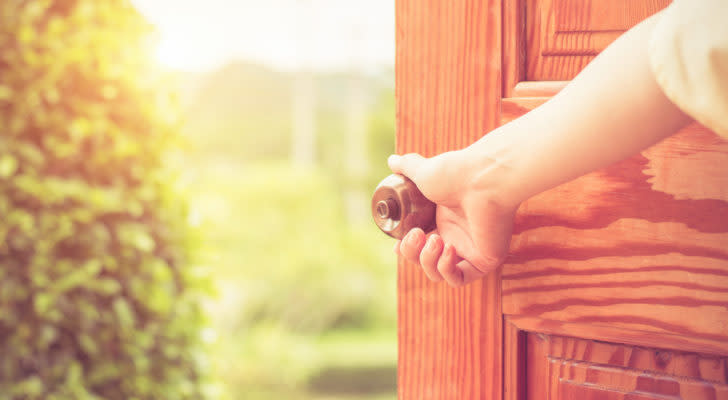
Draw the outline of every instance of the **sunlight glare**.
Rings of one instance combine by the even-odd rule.
[[[295,69],[303,67],[318,69],[330,69],[371,66],[392,66],[394,58],[394,6],[392,0],[371,0],[367,2],[352,0],[268,0],[261,2],[234,0],[208,0],[204,2],[192,0],[131,0],[155,27],[159,36],[155,57],[160,66],[176,70],[195,71],[210,71],[234,60],[245,60],[284,69]]]
[[[208,46],[208,51],[205,51],[205,46],[198,43],[200,41],[199,32],[193,33],[185,33],[184,31],[176,30],[171,32],[162,32],[156,51],[156,59],[159,64],[164,67],[176,70],[185,70],[189,71],[209,67],[215,58],[216,54],[210,52]]]
[[[157,61],[163,66],[174,69],[184,69],[189,68],[190,55],[182,44],[182,41],[175,41],[168,37],[164,37],[159,43],[156,52]]]

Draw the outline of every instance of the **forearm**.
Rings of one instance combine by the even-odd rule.
[[[507,193],[507,202],[517,203],[545,190],[632,155],[674,133],[691,120],[667,99],[653,77],[648,58],[648,44],[652,30],[660,15],[656,15],[635,27],[618,39],[582,71],[567,87],[542,106],[492,132],[465,150],[472,157],[490,163],[494,162],[501,164],[498,168],[488,167],[489,170],[505,171],[499,184],[503,192]]]

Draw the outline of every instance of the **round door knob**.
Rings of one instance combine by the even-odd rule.
[[[371,205],[373,218],[377,226],[388,235],[401,240],[407,232],[416,227],[423,229],[427,233],[435,228],[435,205],[425,197],[411,180],[399,174],[392,174],[381,181],[375,190]]]

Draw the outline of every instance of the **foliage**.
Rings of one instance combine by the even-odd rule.
[[[370,150],[369,154],[369,162],[372,167],[372,170],[367,179],[366,184],[369,190],[373,192],[373,188],[387,175],[391,173],[386,163],[387,157],[395,152],[395,102],[394,89],[388,88],[378,96],[371,113],[369,125],[368,145]]]
[[[260,386],[301,387],[311,374],[327,362],[320,350],[319,337],[334,332],[359,332],[358,337],[384,330],[391,333],[394,327],[395,282],[390,241],[373,226],[353,227],[345,223],[333,180],[320,170],[297,171],[282,163],[248,164],[210,161],[196,168],[194,207],[204,216],[209,245],[206,253],[218,279],[220,298],[211,310],[219,336],[220,374],[231,386],[245,388]],[[382,360],[387,363],[394,362],[393,357]]]
[[[215,376],[224,382],[223,399],[369,399],[377,393],[361,393],[357,396],[323,395],[310,382],[329,369],[393,371],[396,366],[396,268],[391,239],[379,232],[369,218],[367,206],[362,209],[364,224],[351,224],[344,212],[345,191],[357,191],[366,197],[389,171],[384,160],[394,150],[394,106],[393,71],[385,70],[358,76],[350,73],[316,72],[314,95],[316,142],[316,166],[304,171],[290,165],[292,109],[295,74],[237,61],[210,73],[178,73],[182,103],[186,105],[184,133],[186,142],[185,173],[192,191],[192,219],[202,221],[204,260],[211,270],[220,295],[207,304],[217,336],[211,354]],[[370,164],[364,176],[353,180],[346,168],[345,131],[350,116],[352,79],[362,80],[366,146],[361,151]],[[360,381],[376,382],[369,373],[355,374]],[[376,399],[397,397],[391,387],[379,387],[390,392]]]
[[[63,0],[20,0],[0,2],[0,213],[3,217],[0,237],[0,399],[202,399],[204,362],[200,348],[200,331],[204,320],[198,301],[208,284],[189,263],[191,237],[186,227],[187,211],[179,196],[165,158],[175,139],[174,107],[170,97],[158,90],[158,84],[145,63],[144,38],[149,28],[127,1]]]
[[[292,81],[289,75],[270,70],[260,66],[243,63],[232,63],[204,77],[196,88],[194,97],[189,100],[183,133],[191,138],[194,151],[198,153],[219,153],[233,152],[237,159],[251,160],[282,159],[290,154],[291,106]],[[184,80],[189,80],[195,82],[194,77],[186,76]]]
[[[185,170],[193,188],[193,215],[200,219],[205,236],[205,260],[213,272],[219,291],[218,299],[209,305],[217,335],[212,355],[217,376],[224,382],[228,398],[262,399],[275,398],[310,399],[319,395],[307,392],[311,380],[329,368],[392,370],[396,365],[395,265],[391,239],[380,233],[368,218],[362,226],[348,222],[343,207],[343,189],[357,188],[369,194],[388,170],[384,161],[393,150],[394,128],[393,92],[389,71],[378,77],[366,77],[366,124],[368,169],[366,179],[355,183],[346,177],[342,132],[346,127],[349,74],[319,74],[316,80],[317,167],[305,170],[297,169],[284,159],[290,150],[289,130],[281,141],[279,131],[290,125],[291,75],[243,64],[233,64],[206,77],[188,77],[182,81],[199,91],[187,94],[188,101],[185,134],[190,146]],[[204,122],[218,110],[224,125]],[[368,381],[370,376],[363,373],[358,379]],[[256,89],[265,84],[268,90]],[[229,79],[230,85],[219,84]],[[332,398],[348,398],[338,394]]]

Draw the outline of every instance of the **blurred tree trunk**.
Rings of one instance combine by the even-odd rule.
[[[364,186],[369,168],[368,161],[367,130],[367,93],[363,76],[355,70],[350,77],[345,133],[345,167],[347,179],[346,189],[344,193],[345,209],[347,218],[350,223],[358,225],[369,221],[369,200],[371,195]]]
[[[313,166],[315,161],[316,127],[316,107],[315,84],[313,75],[311,71],[307,69],[302,69],[297,75],[294,82],[293,91],[293,98],[292,139],[292,147],[291,152],[293,165],[297,167],[309,168]]]
[[[316,104],[314,75],[310,63],[310,57],[313,47],[314,12],[313,5],[310,0],[296,0],[295,5],[298,16],[296,20],[298,34],[295,37],[298,67],[293,87],[291,159],[294,166],[298,168],[312,168],[315,162],[316,128]]]

